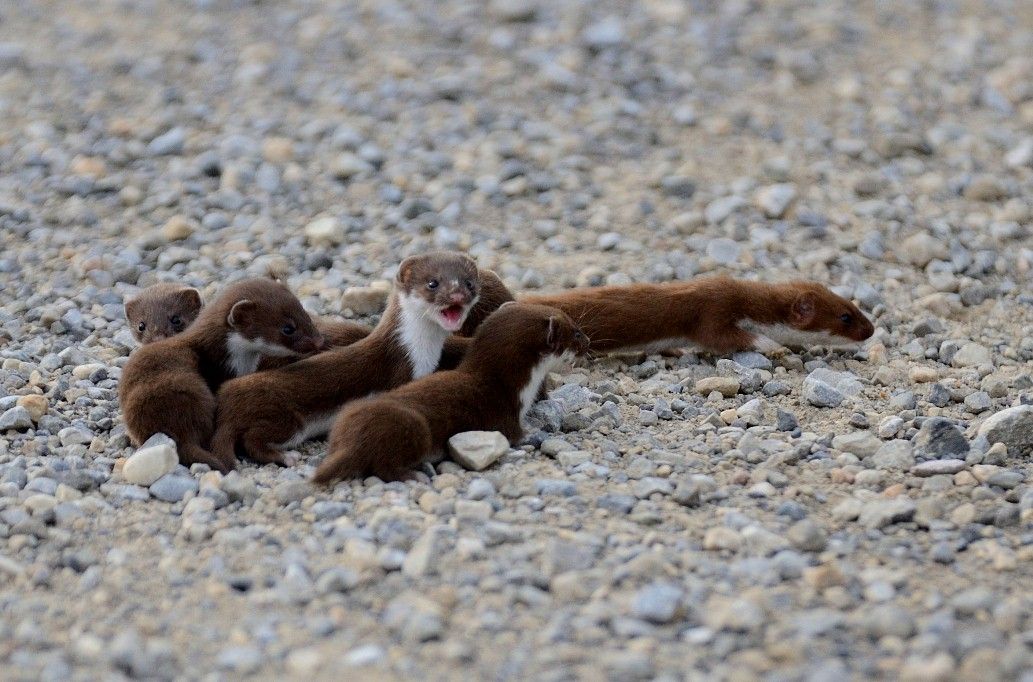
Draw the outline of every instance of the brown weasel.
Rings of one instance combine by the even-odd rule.
[[[720,354],[740,350],[774,351],[781,346],[841,346],[866,340],[874,333],[874,326],[855,305],[817,282],[799,281],[768,283],[733,279],[724,275],[682,282],[582,288],[556,294],[520,295],[518,301],[552,306],[561,309],[579,323],[591,340],[591,352],[609,352],[639,350],[655,351],[689,344]],[[483,271],[481,299],[473,317],[467,321],[466,331],[474,328],[492,310],[514,297],[493,272]]]
[[[220,460],[205,449],[214,429],[216,390],[226,379],[255,371],[262,356],[286,357],[309,353],[322,345],[322,339],[296,297],[282,283],[261,277],[244,281],[228,286],[215,301],[205,308],[189,328],[176,336],[142,346],[132,353],[124,369],[119,388],[119,397],[128,433],[134,444],[138,445],[155,433],[163,432],[175,440],[181,463],[202,462],[223,472],[232,469],[232,461]]]
[[[134,337],[141,345],[171,337],[185,330],[199,314],[203,306],[201,296],[197,289],[174,283],[159,283],[146,288],[125,303],[125,314]],[[324,341],[320,350],[349,345],[370,334],[372,328],[359,323],[322,317],[313,318],[317,329]],[[284,364],[285,358],[266,358],[260,364],[261,370]]]
[[[509,303],[490,316],[478,330],[468,351],[456,370],[440,371],[386,393],[349,404],[340,414],[331,431],[327,456],[318,468],[313,480],[324,485],[340,479],[374,475],[387,481],[407,477],[417,465],[436,452],[443,451],[450,436],[460,432],[474,430],[499,431],[513,443],[522,437],[521,418],[527,413],[548,371],[561,359],[586,352],[590,341],[569,317],[558,309],[533,304]]]
[[[124,312],[131,332],[138,343],[145,344],[165,339],[184,331],[198,316],[203,306],[201,294],[197,289],[179,283],[163,282],[147,287],[133,297],[126,300],[124,306]]]
[[[218,421],[211,448],[220,461],[231,461],[239,444],[250,458],[261,463],[285,463],[283,451],[328,431],[336,414],[346,402],[376,392],[390,389],[436,370],[447,339],[452,332],[459,330],[478,295],[478,270],[473,260],[459,253],[437,252],[408,258],[400,264],[386,311],[371,335],[349,346],[330,350],[279,369],[262,372],[225,383],[218,395]]]

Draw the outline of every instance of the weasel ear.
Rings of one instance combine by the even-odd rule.
[[[180,303],[186,308],[196,312],[200,310],[203,306],[203,299],[198,289],[194,288],[185,288],[178,293]]]
[[[413,265],[414,256],[410,256],[401,262],[398,267],[395,280],[398,284],[404,284],[409,278],[409,273]]]
[[[227,317],[227,323],[231,328],[238,329],[247,325],[253,320],[254,314],[257,309],[257,305],[252,301],[247,299],[243,299],[235,303],[232,307]]]
[[[791,316],[791,322],[796,326],[805,326],[811,323],[814,319],[816,312],[816,301],[814,296],[810,291],[799,295],[792,305]]]
[[[124,303],[124,314],[127,320],[132,321],[135,314],[139,309],[140,301],[134,298],[129,300]]]

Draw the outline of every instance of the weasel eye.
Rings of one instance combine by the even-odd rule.
[[[143,333],[146,329],[146,322],[140,322],[137,327],[138,331]]]
[[[182,325],[182,321],[181,316],[177,314],[170,317],[170,322],[173,326],[178,327]]]
[[[296,327],[291,323],[287,323],[282,327],[281,331],[285,336],[289,336],[293,335],[296,331]]]
[[[439,285],[439,281],[435,279],[431,279],[427,284],[427,288],[431,290],[437,289]]]
[[[850,324],[853,320],[853,316],[849,313],[844,313],[839,318],[842,323],[846,324]]]
[[[464,283],[467,289],[471,291],[471,292],[474,291],[475,287],[474,282],[470,279],[466,279]]]

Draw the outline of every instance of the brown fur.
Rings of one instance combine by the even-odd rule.
[[[155,433],[162,432],[175,439],[182,464],[200,462],[223,471],[231,470],[232,462],[215,457],[205,449],[213,430],[215,414],[215,392],[224,381],[235,375],[227,339],[234,334],[251,341],[258,339],[283,353],[301,354],[313,351],[322,341],[311,320],[296,297],[282,284],[265,278],[247,280],[230,286],[211,304],[206,307],[187,330],[170,338],[142,346],[132,353],[124,369],[119,388],[120,403],[129,436],[137,446]]]
[[[520,295],[519,301],[556,307],[564,311],[580,324],[591,340],[591,351],[600,353],[634,349],[668,340],[685,340],[718,354],[755,348],[758,340],[754,334],[739,327],[740,321],[749,320],[761,324],[782,324],[801,331],[826,331],[848,342],[859,342],[871,337],[875,327],[855,305],[816,282],[797,281],[774,284],[741,280],[720,276],[701,278],[685,282],[583,288],[555,294]],[[493,310],[513,296],[496,276],[483,280],[481,297],[475,313],[480,317],[467,320],[466,326],[472,328]]]
[[[448,438],[456,433],[473,430],[499,431],[513,443],[522,437],[520,392],[531,382],[534,367],[548,356],[556,356],[566,352],[581,353],[587,350],[588,340],[569,317],[557,309],[531,304],[514,304],[505,306],[489,317],[477,332],[466,356],[455,370],[438,372],[386,393],[352,403],[343,410],[334,423],[329,442],[329,454],[315,473],[315,482],[323,484],[346,478],[374,475],[386,480],[406,478],[417,465],[435,452],[445,449]]]
[[[176,283],[159,283],[144,289],[135,296],[126,300],[124,306],[124,312],[131,332],[138,343],[145,344],[165,339],[182,332],[198,317],[203,305],[200,293],[197,289]]]
[[[388,307],[379,323],[369,336],[347,347],[331,350],[278,369],[255,374],[228,382],[219,393],[218,424],[211,448],[219,460],[234,459],[236,447],[240,445],[250,458],[261,463],[285,463],[282,451],[274,446],[298,440],[304,432],[310,438],[320,431],[305,427],[332,417],[347,401],[396,387],[414,378],[414,360],[402,342],[400,331],[405,316],[401,297],[421,301],[436,313],[457,306],[461,308],[460,324],[477,296],[477,271],[475,263],[464,255],[451,253],[433,253],[406,259],[400,266]],[[445,343],[447,333],[439,325],[441,345]],[[433,356],[443,349],[422,348]],[[433,327],[435,321],[428,317],[425,323]]]

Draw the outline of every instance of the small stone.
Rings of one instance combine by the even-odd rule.
[[[777,411],[777,427],[779,431],[788,432],[792,432],[799,428],[799,422],[795,415],[780,408]]]
[[[594,51],[599,51],[622,44],[625,39],[624,27],[620,19],[615,16],[609,16],[585,28],[581,35],[582,40],[586,46]]]
[[[442,556],[448,550],[449,540],[454,533],[449,527],[440,525],[428,528],[413,545],[403,561],[402,571],[405,575],[416,578],[436,572]]]
[[[31,394],[18,397],[17,406],[23,407],[27,411],[32,422],[38,423],[41,418],[46,414],[49,408],[49,404],[46,396],[35,394]],[[1,426],[0,430],[4,430]]]
[[[30,413],[24,406],[17,405],[5,411],[0,417],[0,432],[11,430],[22,431],[32,428],[34,423]]]
[[[481,471],[492,465],[503,455],[509,451],[510,446],[509,442],[504,435],[498,432],[476,431],[457,433],[448,439],[449,453],[454,460],[468,470]]]
[[[827,537],[825,531],[816,523],[808,518],[791,525],[787,532],[787,537],[792,544],[802,551],[813,552],[819,552],[825,549],[827,542]]]
[[[924,420],[914,441],[916,452],[927,457],[938,458],[955,458],[966,455],[971,447],[959,429],[948,419],[937,417]]]
[[[122,469],[122,476],[127,482],[147,488],[160,478],[173,470],[178,463],[178,454],[175,444],[170,440],[149,446],[145,444],[127,459]]]
[[[727,398],[735,396],[738,392],[740,388],[740,381],[734,377],[727,377],[720,376],[716,377],[708,377],[698,380],[695,385],[696,392],[706,396],[715,391]]]
[[[348,287],[341,296],[341,307],[350,310],[357,315],[369,315],[381,312],[385,309],[390,295],[390,287],[380,286],[370,286],[366,287]]]
[[[151,140],[147,147],[148,153],[153,156],[174,155],[181,154],[184,148],[186,140],[186,133],[182,128],[176,127],[163,134],[158,136]]]
[[[882,446],[882,442],[874,435],[866,431],[857,431],[852,433],[840,435],[835,437],[832,442],[832,447],[841,451],[856,455],[860,459],[873,455]]]
[[[183,240],[188,238],[194,234],[198,228],[197,223],[182,215],[174,215],[166,222],[162,228],[162,235],[168,242]]]
[[[966,409],[975,414],[979,414],[990,409],[992,405],[992,400],[989,394],[984,391],[976,391],[965,397],[964,404]]]
[[[838,372],[824,368],[820,368],[811,372],[804,381],[802,394],[808,403],[817,407],[837,407],[848,397],[853,397],[859,395],[863,387],[854,374],[847,372]]]
[[[796,196],[796,190],[795,185],[789,183],[773,184],[759,189],[754,196],[754,201],[758,208],[769,218],[782,218],[790,204]]]
[[[992,364],[992,357],[989,349],[977,343],[970,342],[964,344],[954,355],[950,363],[956,367],[975,367]]]
[[[331,165],[331,173],[335,179],[342,181],[346,181],[358,175],[370,172],[374,169],[371,165],[357,155],[350,153],[343,153],[334,159]]]
[[[703,544],[704,549],[710,551],[716,551],[725,550],[736,551],[743,545],[743,539],[740,533],[731,528],[720,526],[716,526],[707,530],[704,537]]]
[[[935,368],[923,366],[912,366],[909,371],[909,380],[913,383],[927,383],[936,381],[938,377],[938,373]]]
[[[172,503],[180,501],[189,493],[196,493],[198,489],[198,482],[191,477],[173,474],[164,475],[152,484],[149,489],[151,495],[160,500]]]
[[[1018,487],[1025,479],[1025,474],[1019,471],[1002,470],[994,473],[986,478],[987,485],[998,487],[1009,490]]]
[[[865,503],[858,519],[861,524],[870,529],[880,529],[890,524],[912,520],[916,511],[915,502],[904,496],[885,501],[875,500]]]
[[[299,502],[314,493],[312,487],[307,480],[294,480],[280,483],[275,486],[273,493],[277,501],[282,505],[286,505],[295,502]]]
[[[995,413],[983,422],[978,431],[979,436],[985,437],[989,443],[1003,443],[1008,449],[1009,455],[1016,457],[1027,457],[1033,453],[1033,405],[1019,405]]]
[[[706,254],[716,262],[725,265],[730,265],[735,263],[739,260],[741,253],[741,248],[739,244],[733,240],[726,238],[711,239],[706,248]]]
[[[664,624],[672,622],[679,613],[683,596],[682,590],[674,585],[662,583],[657,583],[645,587],[638,591],[632,599],[631,612],[634,617],[653,623]]]
[[[914,464],[915,460],[911,444],[905,440],[892,440],[880,445],[872,457],[872,461],[878,469],[894,471],[908,471]]]
[[[941,459],[922,462],[911,468],[911,473],[920,477],[929,477],[939,475],[952,475],[962,471],[967,467],[967,463],[963,460],[959,459]]]
[[[947,255],[947,249],[945,243],[925,232],[920,232],[905,239],[900,245],[898,252],[903,255],[906,260],[917,267],[924,268],[934,259],[944,259]]]
[[[304,228],[304,234],[308,243],[313,246],[337,246],[343,243],[345,239],[345,229],[338,219],[332,216],[323,216],[310,221]]]
[[[412,592],[406,592],[394,598],[385,608],[383,617],[385,625],[398,633],[403,639],[414,642],[423,642],[439,638],[444,630],[443,614],[440,606],[425,596]]]

